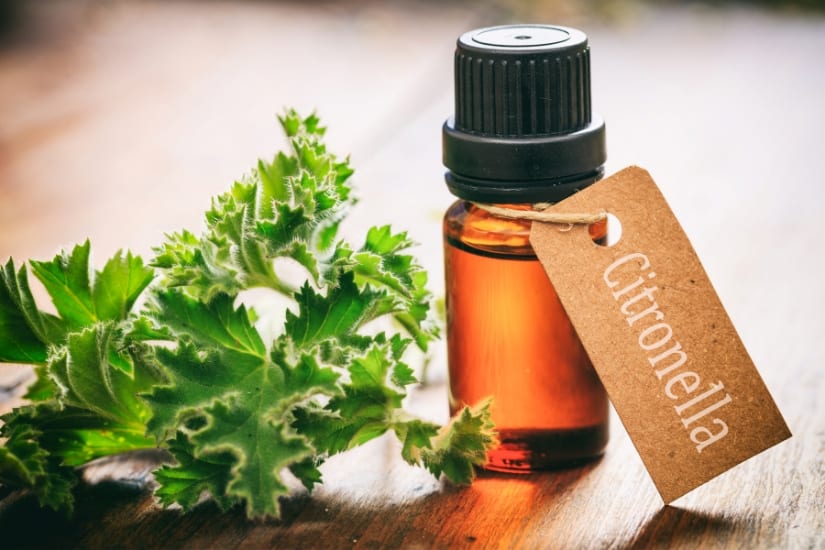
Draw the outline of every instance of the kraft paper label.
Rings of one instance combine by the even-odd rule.
[[[620,220],[622,236],[612,247],[594,243],[585,224],[571,226],[534,222],[531,237],[532,244],[663,500],[667,504],[739,463],[784,440],[792,435],[734,328],[685,233],[649,174],[639,167],[630,167],[558,203],[547,212],[575,213],[605,210]]]

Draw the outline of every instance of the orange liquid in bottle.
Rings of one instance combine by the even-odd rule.
[[[502,444],[488,455],[487,469],[520,472],[573,465],[601,455],[608,438],[608,402],[606,394],[549,280],[529,243],[530,222],[496,217],[464,201],[457,201],[448,211],[444,220],[448,351],[451,413],[490,396],[494,398],[492,414]],[[510,205],[509,208],[530,208],[524,205]]]

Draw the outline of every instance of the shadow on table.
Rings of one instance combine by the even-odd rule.
[[[625,550],[689,545],[693,546],[702,542],[722,544],[727,539],[738,540],[732,535],[737,531],[747,529],[750,522],[748,517],[727,517],[704,512],[699,512],[667,505],[662,508],[648,520],[634,538],[619,547]]]
[[[598,462],[578,469],[521,476],[481,475],[471,487],[459,487],[446,483],[421,484],[419,491],[413,490],[401,500],[382,502],[381,495],[356,493],[328,488],[311,497],[306,492],[280,499],[282,516],[280,520],[248,521],[242,506],[223,511],[212,501],[207,500],[185,514],[179,509],[160,509],[147,485],[107,481],[77,487],[75,512],[72,518],[40,507],[34,497],[12,493],[0,502],[0,546],[12,548],[97,547],[184,548],[231,548],[239,545],[255,547],[328,548],[349,547],[356,543],[366,548],[415,546],[430,547],[450,547],[518,540],[521,535],[531,529],[530,522],[541,516],[535,511],[551,509],[559,498],[594,469]]]

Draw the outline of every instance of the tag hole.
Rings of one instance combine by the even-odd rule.
[[[607,213],[607,216],[605,220],[589,225],[588,230],[592,240],[596,245],[611,247],[618,243],[621,237],[622,231],[622,227],[621,223],[617,217],[611,213]]]

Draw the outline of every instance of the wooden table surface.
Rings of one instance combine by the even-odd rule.
[[[635,163],[650,169],[691,238],[721,298],[793,432],[795,437],[737,467],[668,506],[663,506],[620,422],[613,417],[611,442],[603,459],[582,468],[522,476],[482,474],[470,488],[455,488],[401,462],[397,441],[385,436],[324,465],[325,483],[310,496],[296,488],[281,521],[247,522],[240,509],[222,513],[208,501],[188,515],[156,506],[145,482],[157,456],[143,453],[88,466],[71,520],[39,509],[27,495],[0,490],[0,547],[367,548],[571,548],[632,547],[825,548],[825,346],[825,262],[821,240],[825,227],[825,190],[818,173],[823,151],[825,18],[816,14],[762,12],[743,7],[725,9],[653,8],[640,3],[593,20],[559,2],[529,14],[520,2],[469,4],[300,3],[74,2],[43,3],[0,48],[0,260],[51,257],[58,249],[90,237],[98,260],[123,247],[146,254],[165,232],[198,225],[211,195],[221,192],[257,158],[283,146],[273,118],[285,106],[318,111],[329,128],[330,148],[352,155],[361,202],[343,230],[357,237],[370,225],[389,223],[412,232],[437,294],[442,292],[439,216],[451,201],[442,181],[439,126],[451,110],[452,52],[455,36],[474,26],[526,17],[581,26],[591,35],[595,109],[608,120],[609,173]],[[445,363],[440,349],[428,374],[430,384],[413,392],[409,407],[437,420],[446,419]],[[31,373],[27,368],[1,365],[0,413],[15,404]]]

